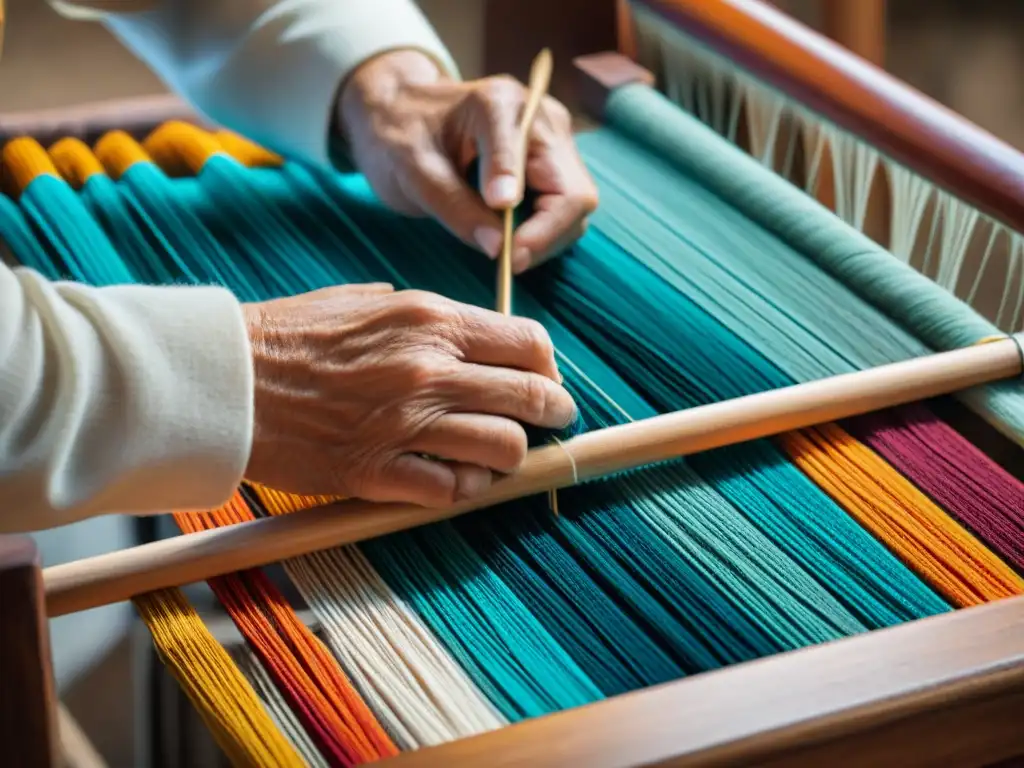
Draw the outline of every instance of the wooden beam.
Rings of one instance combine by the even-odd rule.
[[[635,766],[865,766],[976,768],[1024,753],[1024,598],[1019,597],[732,667],[510,726],[490,733],[402,755],[385,763],[390,768],[461,768],[486,764],[489,768],[557,768],[568,765],[608,768]]]

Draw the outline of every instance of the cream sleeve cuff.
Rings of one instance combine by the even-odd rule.
[[[186,288],[129,286],[98,289],[70,283],[50,283],[31,270],[0,268],[0,496],[4,501],[0,517],[0,531],[45,529],[112,512],[145,513],[217,507],[230,497],[248,464],[253,430],[253,370],[248,338],[240,306],[231,294],[219,288]]]
[[[287,156],[322,166],[330,164],[329,135],[337,92],[349,73],[367,59],[394,49],[418,49],[430,56],[453,77],[458,75],[456,64],[413,0],[240,0],[228,3],[211,0],[162,0],[151,10],[133,13],[108,13],[103,17],[108,27],[161,77],[211,119]]]

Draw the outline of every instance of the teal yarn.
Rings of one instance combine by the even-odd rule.
[[[36,235],[31,229],[18,205],[5,195],[0,195],[0,238],[17,258],[20,265],[33,270],[50,280],[60,280],[68,277],[54,258],[45,252]]]
[[[27,184],[19,199],[19,205],[27,222],[37,230],[56,256],[55,267],[75,280],[106,285],[135,282],[132,273],[117,255],[112,244],[74,191],[61,179],[45,174],[37,177]]]
[[[398,254],[409,253],[411,257],[402,262],[404,279],[395,282],[401,287],[411,285],[441,291],[460,300],[474,300],[465,291],[476,290],[476,303],[489,304],[493,301],[493,275],[485,281],[465,282],[465,265],[489,271],[494,269],[476,254],[465,252],[446,269],[443,262],[413,257],[416,253],[436,246],[439,257],[452,249],[452,241],[433,224],[424,226],[411,222],[405,227],[395,227],[395,216],[383,210],[367,192],[364,180],[350,177],[329,177],[322,180],[337,208],[336,214],[343,227],[356,228],[355,220],[374,235],[370,238],[356,231],[353,246],[357,243],[366,247],[353,253],[363,259],[370,270],[389,261],[384,256],[385,249],[396,262]],[[839,609],[835,614],[844,616],[835,623],[824,622],[810,616],[806,621],[793,621],[778,616],[768,620],[782,628],[773,633],[774,641],[765,643],[764,652],[787,649],[840,636],[847,631],[862,631],[863,627]],[[723,579],[726,597],[722,597],[721,588],[714,588],[718,603],[751,597],[761,615],[774,616],[779,610],[773,602],[763,600],[758,592],[741,583],[742,579]],[[822,592],[809,578],[793,576],[786,585],[778,581],[783,594],[776,598],[779,605],[792,605],[797,614],[802,610],[794,592],[802,586],[806,592],[816,594]],[[711,518],[737,520],[736,510],[716,511],[712,506]],[[758,540],[753,549],[774,549],[769,542]],[[656,519],[662,511],[653,505],[650,515]],[[773,583],[776,577],[766,571],[762,576]],[[710,573],[717,566],[709,560],[705,565]],[[393,278],[392,274],[381,275],[379,269],[373,277]],[[789,584],[799,585],[789,597]],[[604,389],[614,389],[617,384],[604,383]],[[665,522],[664,529],[672,529],[673,523]],[[692,546],[687,550],[700,552],[700,547]],[[690,651],[691,656],[702,652]]]
[[[319,257],[321,252],[299,228],[294,219],[284,215],[260,186],[251,181],[252,175],[246,167],[227,155],[215,154],[206,160],[198,176],[199,184],[209,203],[205,210],[215,214],[205,221],[208,228],[216,232],[219,241],[229,244],[228,248],[266,282],[271,296],[282,296],[329,286],[335,282],[329,266]],[[293,260],[277,256],[301,250],[304,255],[301,273]]]
[[[714,493],[691,500],[673,497],[668,511],[653,503],[647,511],[650,525],[681,539],[689,538],[687,513],[707,516],[708,530],[717,530],[721,539],[734,538],[728,528],[731,524],[743,532],[743,548],[727,552],[732,564],[749,577],[753,572],[744,561],[743,551],[758,550],[778,554],[784,572],[787,558],[777,551],[772,543],[756,535],[746,521],[728,504],[718,505]],[[478,255],[463,249],[463,267],[443,269],[436,261],[409,259],[407,269],[418,269],[417,287],[439,291],[463,301],[487,305],[493,301],[493,267]],[[820,604],[835,607],[817,584],[792,572],[788,579],[777,580],[778,574],[769,569],[758,573],[758,577],[780,589],[782,594],[767,601],[741,578],[733,578],[732,572],[721,574],[721,564],[705,558],[706,546],[693,544],[682,551],[688,556],[705,561],[706,572],[721,576],[720,590],[726,590],[731,600],[751,600],[762,618],[776,614],[772,599],[790,605],[813,594]],[[439,255],[453,250],[452,241],[433,224],[415,225],[419,232],[406,231],[407,243],[393,223],[391,215],[367,201],[358,220],[376,235],[379,227],[390,253],[399,254],[411,248],[435,250]],[[864,628],[841,610],[834,612],[829,620],[807,614],[804,608],[795,608],[803,617],[797,624],[778,616],[774,639],[784,648],[796,647],[851,631],[860,631]],[[599,392],[618,391],[621,398],[622,385],[592,354],[588,354],[586,365],[563,371],[570,386],[576,381],[572,370],[584,369],[588,372],[579,387],[594,387],[593,380],[600,378]],[[548,329],[564,360],[572,340],[560,335],[557,325],[531,302],[528,292],[520,288],[517,292],[519,313],[541,321]],[[655,413],[643,401],[627,395],[636,409],[626,418],[641,418]],[[465,294],[459,277],[467,271],[479,276],[474,294]],[[701,485],[696,478],[687,475],[679,478],[679,484]],[[604,394],[592,394],[583,401],[600,401]],[[622,420],[622,413],[613,407],[615,420]],[[574,351],[579,354],[586,351],[577,343]],[[747,535],[755,535],[754,540],[746,541]]]
[[[664,411],[677,410],[784,386],[793,382],[718,322],[651,272],[631,272],[629,280],[616,280],[632,259],[599,231],[593,231],[543,280],[537,281],[561,320],[602,353],[603,358]],[[690,457],[688,461],[702,477],[719,479],[715,486],[743,510],[762,531],[811,572],[823,576],[834,597],[870,626],[885,626],[903,620],[949,610],[937,595],[768,443],[761,442]]]
[[[634,141],[653,150],[663,165],[673,165],[686,175],[699,180],[703,187],[785,242],[844,285],[856,291],[932,349],[947,350],[966,347],[992,335],[1000,335],[999,330],[951,294],[895,258],[811,198],[775,174],[649,87],[635,84],[614,91],[605,108],[607,123]],[[1012,440],[1024,445],[1024,388],[1018,382],[1003,382],[962,392],[958,398]],[[902,355],[920,354],[909,348]]]
[[[194,278],[199,282],[229,287],[242,301],[253,301],[267,295],[266,283],[243,262],[231,258],[220,241],[205,227],[197,213],[207,202],[193,206],[179,204],[175,191],[179,188],[189,194],[189,201],[194,203],[198,190],[194,184],[178,184],[167,177],[157,166],[147,162],[138,162],[128,168],[117,182],[120,190],[134,219],[167,258],[180,265],[183,278]]]
[[[592,578],[565,546],[558,546],[549,511],[539,499],[532,510],[497,508],[489,515],[472,515],[454,525],[481,557],[544,625],[556,640],[605,694],[609,696],[682,677],[686,672],[645,633],[642,625],[609,595],[597,588]],[[673,635],[681,645],[697,645],[687,631]]]
[[[402,598],[413,606],[493,703],[511,721],[532,717],[600,700],[603,695],[493,571],[482,566],[475,554],[445,523],[364,543],[361,547],[373,566]],[[480,610],[462,612],[459,608],[461,599]]]
[[[131,206],[116,182],[104,174],[94,174],[87,179],[79,193],[81,200],[97,223],[101,226],[137,281],[152,284],[195,283],[195,279],[186,266],[174,258],[174,254],[160,249],[146,233],[154,230],[143,214],[141,224],[135,220]],[[164,253],[171,257],[165,259]]]

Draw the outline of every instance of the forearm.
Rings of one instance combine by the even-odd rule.
[[[50,283],[29,270],[12,270],[0,265],[0,500],[0,532],[39,530],[111,512],[146,513],[217,506],[230,495],[247,465],[252,436],[252,362],[242,313],[234,297],[221,289],[122,287],[98,289],[67,283]]]
[[[127,14],[107,13],[103,17],[108,27],[175,90],[182,94],[212,119],[283,154],[317,164],[327,165],[330,134],[339,90],[350,74],[362,63],[385,52],[404,49],[418,50],[433,59],[441,70],[458,75],[450,54],[412,0],[249,0],[231,3],[208,0],[154,0],[151,11]]]

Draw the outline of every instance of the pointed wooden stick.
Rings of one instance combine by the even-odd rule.
[[[572,485],[577,482],[677,457],[825,423],[1019,376],[1024,368],[1020,335],[988,343],[703,406],[583,434],[564,443],[533,449],[520,471],[495,483],[484,496],[443,509],[352,501],[165,540],[45,569],[44,576],[48,615],[56,616],[122,601],[140,593],[193,582],[419,526],[506,501]]]
[[[535,59],[531,67],[528,88],[528,96],[519,125],[516,174],[520,194],[525,188],[525,167],[529,146],[529,135],[541,102],[548,90],[553,68],[553,60],[550,50],[544,48]],[[514,229],[514,208],[507,208],[503,215],[503,245],[499,258],[496,296],[497,312],[509,316],[512,312],[512,249]]]

